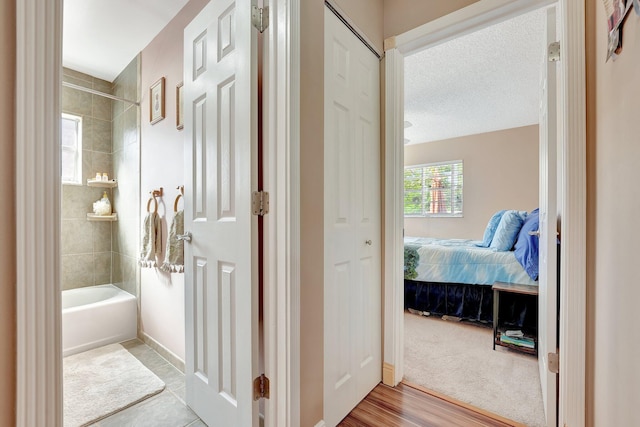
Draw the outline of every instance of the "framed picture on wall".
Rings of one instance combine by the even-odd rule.
[[[150,123],[154,124],[161,120],[165,117],[165,99],[164,91],[165,83],[165,79],[166,78],[162,77],[150,87]]]
[[[176,127],[178,130],[182,130],[184,126],[183,98],[183,84],[182,82],[176,86]]]

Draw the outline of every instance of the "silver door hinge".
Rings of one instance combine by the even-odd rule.
[[[254,379],[254,400],[258,400],[262,398],[269,399],[270,390],[269,389],[269,379],[264,375],[266,374],[261,374],[260,376]]]
[[[556,62],[560,60],[560,42],[554,42],[549,45],[548,50],[548,58],[549,62]]]
[[[269,209],[269,193],[262,191],[259,192],[255,190],[252,194],[252,212],[254,215],[263,216],[268,213]]]
[[[255,28],[262,34],[268,26],[268,22],[269,18],[268,7],[260,8],[254,5],[252,8],[252,23]]]
[[[559,354],[557,353],[548,353],[548,368],[550,372],[557,374],[559,373]]]

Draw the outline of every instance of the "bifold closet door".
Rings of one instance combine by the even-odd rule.
[[[324,157],[324,254],[325,258],[324,299],[324,420],[328,426],[334,426],[356,406],[381,380],[381,282],[380,177],[379,60],[332,12],[325,8],[325,63],[324,92],[325,96]]]

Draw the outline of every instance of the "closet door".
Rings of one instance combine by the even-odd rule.
[[[185,245],[186,402],[210,427],[258,427],[258,403],[253,398],[253,379],[258,375],[258,315],[257,222],[251,211],[251,192],[256,188],[257,106],[257,33],[251,25],[251,0],[211,0],[198,16],[185,28],[184,43],[185,177],[185,231],[192,236]]]
[[[550,370],[549,361],[549,353],[558,353],[558,343],[557,256],[557,222],[558,218],[557,199],[557,169],[557,134],[558,130],[557,115],[557,62],[549,62],[546,50],[543,55],[539,131],[540,137],[539,234],[539,295],[538,356],[541,386],[546,418],[548,427],[556,426],[557,410],[557,375]],[[546,36],[546,46],[557,40],[556,35],[556,10],[553,6],[547,10]]]
[[[358,38],[345,27],[332,12],[325,8],[325,42],[324,213],[324,255],[325,259],[324,324],[324,421],[330,426],[335,425],[355,407],[381,380],[381,283],[380,176],[379,155],[380,151],[379,120],[379,61]]]

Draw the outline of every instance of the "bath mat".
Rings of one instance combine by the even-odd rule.
[[[64,427],[86,426],[119,411],[137,403],[162,391],[165,387],[165,383],[154,374],[118,343],[105,346],[63,358],[63,365]]]

